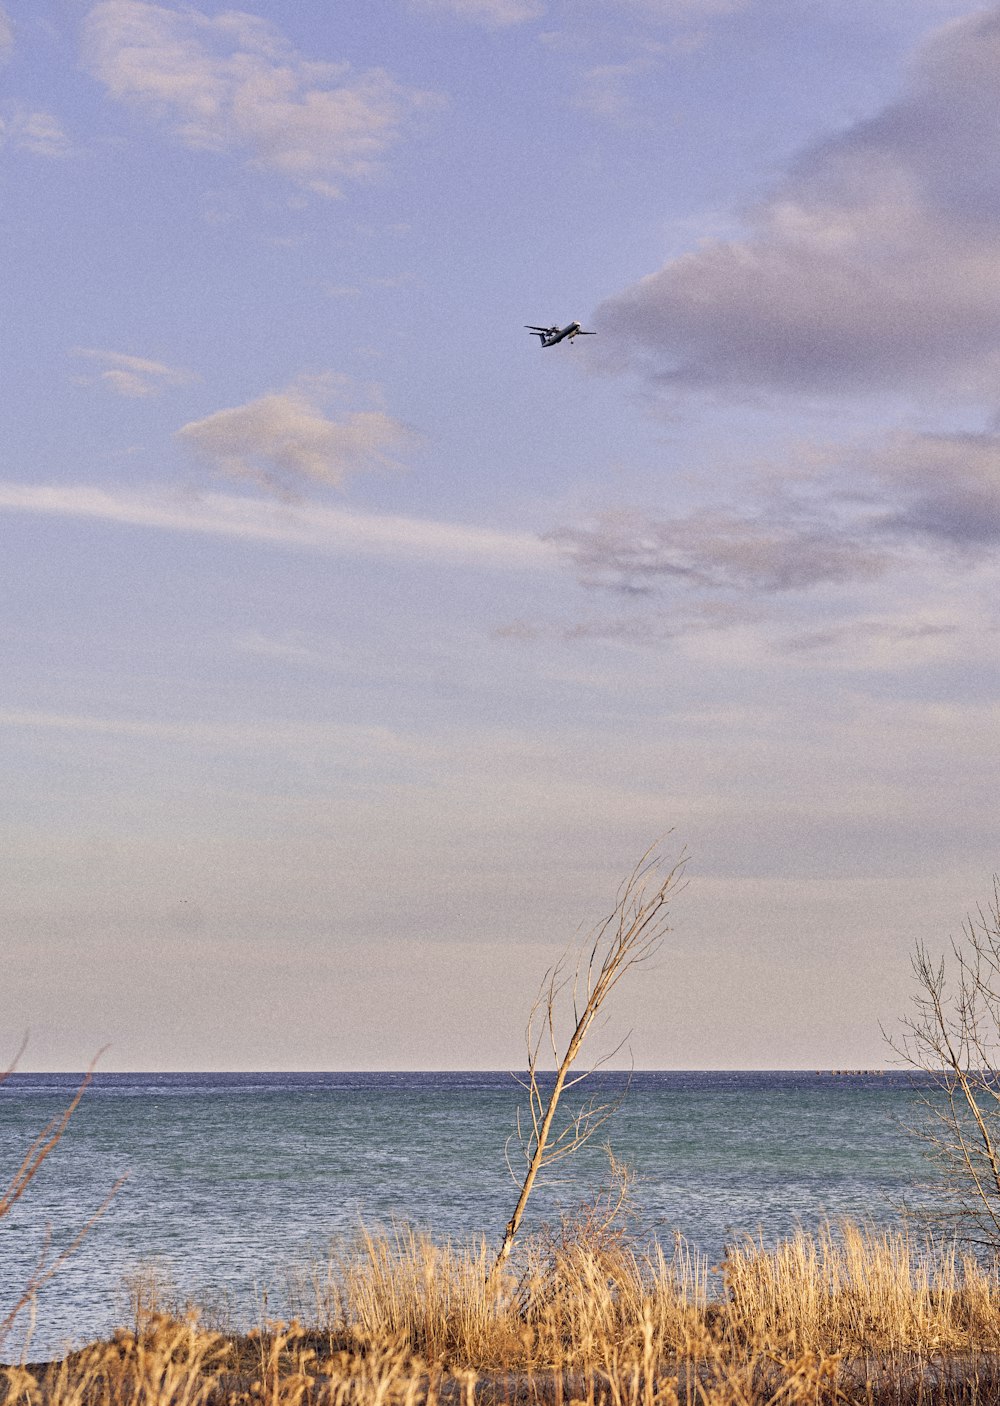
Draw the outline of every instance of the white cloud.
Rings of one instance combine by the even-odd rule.
[[[71,155],[72,144],[59,121],[54,115],[41,109],[31,110],[15,106],[0,118],[0,146],[6,145],[15,150],[43,157],[56,159]]]
[[[410,0],[414,7],[423,10],[449,14],[494,28],[504,27],[537,18],[544,14],[544,6],[540,0]]]
[[[948,387],[991,395],[1000,372],[1000,103],[1000,9],[994,7],[945,26],[924,46],[898,102],[803,154],[774,193],[751,214],[745,239],[708,241],[605,303],[598,318],[605,342],[660,383],[699,387],[763,387],[812,393]]]
[[[377,557],[504,570],[548,570],[556,564],[556,552],[533,535],[423,519],[369,514],[302,504],[279,504],[270,499],[218,494],[182,499],[171,493],[113,491],[86,485],[38,485],[0,481],[0,511],[41,514],[284,545],[345,557]]]
[[[414,442],[414,433],[381,410],[354,411],[334,420],[325,415],[322,402],[329,383],[323,378],[312,379],[239,406],[225,409],[182,427],[177,436],[228,476],[254,481],[282,494],[307,481],[340,486],[350,473],[395,465],[395,456]]]
[[[186,370],[171,367],[163,363],[122,353],[90,348],[75,348],[73,355],[100,363],[103,368],[97,373],[96,383],[119,395],[130,398],[141,398],[158,394],[164,388],[187,384],[195,378]]]
[[[353,74],[348,65],[309,61],[292,48],[272,25],[256,16],[232,9],[212,17],[190,7],[176,9],[139,0],[101,0],[90,11],[85,24],[84,51],[86,65],[116,99],[135,104],[168,123],[186,145],[212,152],[245,152],[253,164],[277,172],[301,186],[326,196],[340,195],[343,182],[370,176],[415,111],[433,100],[429,94],[401,86],[380,68]]]

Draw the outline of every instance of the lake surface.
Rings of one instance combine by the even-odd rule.
[[[185,1294],[229,1302],[244,1322],[254,1321],[265,1291],[270,1312],[281,1312],[288,1269],[322,1260],[332,1240],[351,1235],[362,1219],[370,1228],[404,1220],[444,1238],[499,1237],[516,1195],[503,1159],[521,1093],[508,1073],[307,1074],[97,1074],[58,1148],[11,1216],[0,1222],[0,1314],[28,1275],[50,1226],[54,1245],[66,1243],[126,1171],[129,1179],[84,1243],[41,1295],[30,1354],[37,1359],[106,1332],[128,1316],[124,1281],[150,1266]],[[769,1240],[841,1215],[891,1223],[905,1202],[920,1201],[929,1172],[919,1142],[901,1126],[918,1116],[917,1093],[908,1074],[840,1075],[793,1072],[636,1072],[620,1108],[605,1129],[617,1155],[636,1169],[643,1230],[669,1243],[678,1231],[717,1260],[733,1237],[749,1232]],[[0,1180],[14,1171],[34,1133],[70,1098],[79,1076],[17,1074],[0,1087]],[[601,1184],[607,1164],[599,1146],[560,1164],[560,1180],[537,1188],[526,1229],[579,1202]],[[600,1086],[612,1094],[625,1090],[625,1076],[603,1074]]]

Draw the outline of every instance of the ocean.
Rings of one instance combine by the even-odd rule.
[[[0,1318],[50,1238],[55,1250],[72,1238],[121,1175],[129,1177],[99,1222],[40,1295],[29,1355],[41,1359],[105,1333],[128,1318],[128,1282],[151,1272],[182,1295],[223,1305],[242,1324],[284,1310],[290,1273],[324,1260],[330,1245],[358,1230],[407,1222],[440,1239],[499,1238],[517,1193],[505,1164],[505,1144],[524,1096],[508,1073],[97,1074],[63,1139],[13,1212],[0,1223]],[[919,1117],[919,1093],[906,1073],[642,1072],[594,1076],[603,1093],[625,1097],[602,1133],[637,1175],[638,1233],[669,1243],[680,1233],[717,1263],[734,1237],[750,1234],[768,1241],[840,1216],[892,1224],[905,1206],[926,1200],[929,1171],[920,1142],[905,1127]],[[69,1100],[79,1075],[16,1074],[0,1087],[0,1180],[14,1172],[34,1134]],[[582,1202],[606,1180],[606,1154],[594,1143],[558,1166],[559,1177],[537,1187],[525,1231]]]

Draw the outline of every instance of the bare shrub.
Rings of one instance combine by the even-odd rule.
[[[626,1041],[600,1056],[585,1072],[574,1076],[572,1071],[598,1015],[625,974],[654,957],[667,930],[668,903],[678,889],[686,861],[684,854],[667,872],[655,847],[646,853],[619,889],[612,911],[589,933],[571,969],[566,956],[545,974],[526,1028],[527,1072],[521,1083],[528,1096],[527,1117],[518,1116],[516,1131],[508,1146],[508,1165],[519,1193],[490,1274],[495,1278],[508,1260],[533,1188],[543,1170],[579,1150],[614,1113],[621,1099],[595,1096],[557,1120],[562,1094],[580,1083],[620,1051]],[[550,1050],[554,1067],[554,1080],[547,1092],[540,1075],[542,1051]],[[517,1144],[525,1167],[520,1175],[513,1169],[509,1154],[510,1143]]]
[[[912,1130],[926,1142],[929,1154],[940,1176],[936,1187],[944,1202],[940,1219],[964,1241],[986,1249],[995,1256],[1000,1250],[1000,949],[1000,879],[995,875],[992,901],[966,921],[960,938],[951,941],[950,956],[935,959],[921,942],[911,961],[917,987],[912,1014],[901,1021],[902,1035],[886,1040],[904,1062],[930,1080],[930,1090],[922,1096],[925,1119]]]

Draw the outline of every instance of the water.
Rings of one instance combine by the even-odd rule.
[[[84,1243],[41,1294],[30,1355],[40,1359],[109,1331],[128,1314],[124,1280],[150,1265],[185,1293],[231,1303],[244,1322],[252,1321],[265,1290],[270,1311],[280,1311],[287,1270],[321,1259],[331,1241],[358,1228],[404,1220],[444,1237],[498,1236],[511,1212],[515,1191],[503,1158],[521,1092],[506,1073],[385,1074],[98,1074],[57,1149],[12,1214],[0,1224],[0,1317],[38,1258],[49,1226],[55,1248],[67,1243],[125,1171],[129,1178]],[[900,1126],[916,1117],[912,1079],[904,1074],[834,1076],[793,1072],[634,1073],[623,1104],[606,1128],[617,1156],[636,1168],[643,1229],[668,1242],[678,1230],[716,1260],[735,1235],[751,1231],[769,1240],[841,1215],[890,1223],[929,1173],[918,1142]],[[13,1172],[33,1134],[67,1102],[77,1076],[21,1074],[0,1085],[0,1171]],[[560,1181],[536,1190],[525,1229],[577,1203],[601,1184],[607,1162],[594,1145],[560,1165]],[[613,1096],[624,1089],[625,1076],[605,1074],[599,1086]]]

